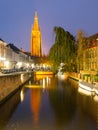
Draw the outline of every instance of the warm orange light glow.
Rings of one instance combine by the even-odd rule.
[[[24,74],[22,74],[20,76],[22,84],[24,81]]]
[[[41,38],[41,34],[38,22],[38,17],[37,12],[35,12],[34,23],[33,28],[32,26],[31,37],[31,49],[30,47],[31,51],[31,55],[34,56],[38,56],[39,58],[42,54],[42,47],[41,43],[42,45],[41,40],[42,42]]]
[[[51,71],[37,71],[33,73],[37,75],[37,76],[40,75],[49,75],[53,76],[53,72]]]
[[[41,91],[37,89],[33,89],[32,91],[31,89],[31,107],[34,119],[34,122],[36,125],[39,119],[40,108],[41,100]]]

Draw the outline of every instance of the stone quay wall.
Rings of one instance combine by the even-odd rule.
[[[33,76],[33,72],[20,72],[22,73],[18,73],[6,74],[0,75],[0,104],[6,100],[10,95],[18,89],[21,87],[19,86],[21,86]]]

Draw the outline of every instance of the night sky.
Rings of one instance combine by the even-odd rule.
[[[19,48],[22,48],[27,51],[30,51],[30,42],[31,30],[34,18],[34,14],[36,10],[38,12],[39,22],[40,27],[42,35],[42,41],[43,51],[46,55],[53,44],[54,42],[54,35],[53,30],[54,26],[60,26],[66,30],[64,31],[68,31],[75,36],[76,36],[78,30],[81,29],[88,34],[88,36],[92,35],[98,32],[98,0],[0,0],[0,38],[1,38],[7,43],[12,43]]]

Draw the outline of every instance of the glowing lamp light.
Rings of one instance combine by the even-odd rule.
[[[43,78],[43,89],[45,89],[45,78]]]
[[[0,60],[5,61],[5,58],[4,57],[0,57]]]
[[[34,64],[31,65],[33,69],[35,66]]]
[[[26,63],[27,69],[29,67],[29,63]]]
[[[23,102],[24,98],[24,94],[23,90],[21,90],[20,95],[21,102]]]
[[[20,78],[22,83],[24,82],[24,73],[23,75],[22,73]]]
[[[10,63],[9,61],[5,61],[4,63],[7,69],[8,67],[9,69]]]
[[[19,68],[22,67],[22,62],[18,62],[17,64]]]

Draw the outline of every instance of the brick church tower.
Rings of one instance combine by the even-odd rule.
[[[35,12],[34,21],[34,23],[32,27],[31,36],[31,44],[30,48],[31,52],[31,56],[40,57],[41,57],[42,53],[42,45],[41,41],[42,43],[41,34],[40,28],[38,22],[38,16],[37,12]]]

